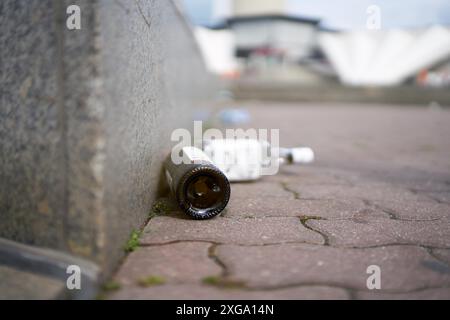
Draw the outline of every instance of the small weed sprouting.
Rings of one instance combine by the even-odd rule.
[[[109,281],[105,283],[104,283],[102,287],[103,290],[106,291],[115,291],[120,289],[121,287],[120,283],[119,283],[115,281]]]
[[[139,279],[137,283],[141,286],[144,287],[148,287],[152,286],[161,285],[165,283],[166,281],[163,277],[159,276],[150,276],[143,278]]]
[[[245,286],[244,282],[227,279],[221,276],[209,276],[204,278],[203,278],[202,282],[205,284],[222,288],[230,289],[237,288],[241,288],[245,287]]]
[[[125,245],[124,249],[127,253],[135,251],[136,249],[139,245],[139,241],[141,234],[141,232],[137,230],[133,230],[131,233],[130,237]]]

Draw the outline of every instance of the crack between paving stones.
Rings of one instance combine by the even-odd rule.
[[[221,272],[221,277],[223,278],[227,278],[229,275],[230,274],[228,268],[224,262],[219,258],[216,252],[217,248],[220,244],[214,243],[208,248],[208,256],[215,264],[219,266],[222,271]]]
[[[361,199],[366,206],[368,207],[372,207],[381,211],[387,214],[389,218],[389,219],[398,221],[413,222],[422,222],[433,221],[437,221],[442,219],[442,217],[437,218],[423,219],[412,219],[402,218],[398,217],[399,214],[394,211],[377,204],[367,199]]]
[[[433,196],[429,193],[445,193],[450,191],[435,191],[429,190],[411,189],[407,189],[410,191],[415,194],[421,195],[426,197],[438,203],[439,204],[449,204],[448,202],[440,200],[440,199]]]
[[[327,235],[323,232],[315,229],[308,225],[307,222],[310,220],[328,220],[326,219],[321,217],[315,216],[299,216],[300,221],[303,226],[307,229],[312,231],[318,234],[322,237],[324,241],[323,245],[325,246],[329,246],[330,243],[328,235]]]
[[[278,242],[272,243],[245,244],[239,243],[232,243],[220,242],[209,240],[194,240],[182,239],[180,240],[175,240],[166,242],[154,243],[142,243],[138,246],[143,247],[152,247],[168,245],[182,243],[205,243],[214,244],[218,246],[221,245],[227,245],[245,247],[259,247],[279,245],[301,244],[310,245],[322,245],[320,244],[316,244],[307,242],[295,241]],[[440,247],[435,249],[441,249]]]
[[[287,289],[303,288],[304,287],[308,288],[313,287],[324,287],[342,290],[346,292],[350,300],[355,299],[355,289],[353,288],[343,286],[338,284],[328,283],[323,283],[313,282],[315,283],[303,282],[305,283],[286,284],[282,285],[266,286],[254,286],[250,287],[247,285],[239,289],[247,292],[253,292],[264,291],[268,292]]]
[[[153,247],[162,246],[181,243],[206,243],[220,245],[224,245],[244,247],[260,247],[269,246],[292,245],[299,245],[322,246],[326,246],[323,244],[311,243],[307,242],[295,241],[284,242],[274,243],[250,244],[234,243],[228,243],[209,240],[194,240],[183,239],[179,240],[175,240],[166,242],[156,243],[140,243],[139,247]],[[330,248],[339,249],[371,249],[387,247],[398,246],[417,247],[425,249],[439,249],[450,250],[450,247],[443,247],[427,246],[418,244],[402,243],[390,243],[386,244],[377,244],[370,246],[337,246],[330,244],[325,245]]]
[[[208,282],[208,277],[204,279],[204,284],[207,284],[216,287],[220,289],[245,289],[247,286],[244,281],[232,279],[230,270],[221,258],[217,255],[216,251],[219,244],[212,244],[208,249],[208,258],[211,259],[214,263],[220,267],[222,271],[219,277],[210,277],[209,280],[212,280],[212,282]]]
[[[300,194],[296,191],[289,188],[288,183],[284,182],[280,182],[280,184],[283,190],[292,194],[295,200],[300,200]]]
[[[438,198],[433,196],[429,194],[425,194],[425,196],[426,196],[430,199],[438,203],[439,204],[450,204],[449,202],[443,201]]]
[[[372,207],[376,209],[380,210],[388,215],[389,219],[400,221],[416,222],[431,221],[436,221],[442,219],[442,217],[438,218],[426,219],[410,219],[402,218],[398,217],[398,213],[388,209],[376,204],[369,200],[365,199],[359,199],[368,207]],[[300,195],[300,193],[290,188],[286,182],[280,182],[282,188],[287,192],[291,193],[295,200],[304,200],[317,201],[334,200],[332,199],[303,198]],[[432,199],[439,203],[443,203],[436,199]],[[338,219],[341,220],[351,220],[351,218],[345,219]],[[338,220],[337,218],[333,220]]]
[[[301,197],[300,193],[290,188],[286,182],[280,182],[280,184],[284,191],[285,191],[292,194],[294,198],[294,200],[302,200],[317,201],[330,200],[334,200],[325,198],[324,199],[314,198],[305,198]]]
[[[231,274],[228,267],[226,265],[219,257],[216,252],[217,248],[220,244],[212,243],[208,250],[208,256],[215,264],[219,266],[222,271],[220,277],[222,281],[229,281]],[[235,283],[240,283],[239,287],[234,289],[244,291],[250,292],[259,291],[273,291],[285,289],[291,287],[285,286],[256,287],[249,287],[243,280],[239,280]],[[328,285],[316,284],[312,286],[329,287],[345,290],[347,293],[350,300],[354,298],[354,288],[347,288],[340,286]],[[215,287],[220,290],[226,290],[227,288],[222,285],[216,285]],[[299,285],[295,285],[292,287],[300,287],[309,286],[311,285],[305,284],[301,284]]]
[[[208,243],[212,245],[208,248],[208,256],[215,264],[219,266],[222,271],[220,276],[223,280],[227,280],[230,276],[230,272],[227,266],[216,254],[216,250],[219,245],[226,245],[248,247],[284,245],[287,244],[296,244],[319,245],[306,242],[290,242],[257,244],[241,244],[225,243],[207,240],[175,240],[166,243],[140,244],[141,247],[147,247],[168,245],[178,243],[189,242]],[[450,249],[446,247],[436,247],[402,243],[394,243],[361,247],[355,246],[331,246],[328,235],[307,225],[307,221],[312,220],[351,220],[351,218],[347,219],[328,219],[318,216],[287,216],[290,217],[295,217],[299,218],[302,225],[306,228],[320,235],[324,240],[324,244],[320,245],[340,249],[372,249],[393,246],[405,246],[418,247],[423,249],[434,259],[448,266],[449,264],[436,256],[432,251],[434,249]],[[272,291],[290,288],[317,286],[324,287],[330,287],[345,290],[350,299],[356,299],[357,292],[366,292],[367,290],[356,288],[343,286],[339,284],[328,283],[298,283],[292,284],[262,287],[250,287],[244,281],[235,289],[245,291]],[[401,219],[397,217],[394,213],[374,204],[366,199],[362,199],[365,205],[377,208],[388,214],[390,219],[404,221],[431,221],[440,220],[441,218],[427,220]],[[448,285],[443,287],[423,287],[408,291],[394,290],[383,290],[382,293],[395,294],[408,294],[427,290],[440,289],[447,289]],[[292,193],[297,200],[303,200],[298,193],[288,188],[286,184],[282,184],[285,190]],[[215,287],[221,290],[228,289],[219,285]],[[274,218],[279,218],[279,216],[274,216]],[[253,219],[249,217],[243,219]],[[224,218],[232,219],[233,218],[225,217]]]
[[[249,216],[235,217],[221,216],[221,218],[233,220],[253,220],[251,219],[259,220],[267,218],[300,218],[304,216],[302,215],[281,216],[279,215],[268,215],[266,216]],[[387,217],[388,219],[400,221],[411,222],[429,222],[442,220],[444,217],[435,218],[427,219],[409,219],[395,218]],[[354,217],[343,218],[331,217],[333,218],[328,218],[320,216],[313,216],[317,218],[316,220],[339,221],[354,221]],[[383,212],[387,214],[389,213],[385,212]]]
[[[450,286],[426,286],[417,288],[410,290],[397,290],[393,289],[387,290],[368,290],[363,288],[351,287],[346,286],[339,283],[304,282],[297,283],[285,284],[270,286],[262,286],[246,287],[242,290],[251,291],[272,291],[292,288],[311,287],[328,287],[340,289],[347,291],[351,297],[355,297],[357,292],[366,292],[394,294],[407,294],[419,292],[427,290],[446,289],[450,288]]]
[[[450,289],[450,286],[426,286],[420,287],[410,290],[393,289],[369,290],[364,288],[345,286],[340,283],[328,282],[303,282],[284,284],[265,286],[250,286],[241,280],[236,280],[242,283],[239,287],[230,288],[218,285],[219,286],[212,286],[219,290],[230,290],[230,289],[248,292],[253,292],[264,291],[268,292],[287,289],[318,287],[324,287],[338,289],[342,290],[346,292],[350,300],[357,300],[357,293],[362,293],[399,294],[411,294],[429,290]],[[191,282],[180,281],[172,284],[178,286],[180,285],[191,284]]]
[[[238,283],[240,285],[234,288],[236,290],[246,291],[250,292],[255,291],[273,291],[292,288],[311,287],[329,287],[343,290],[347,293],[349,300],[356,300],[357,294],[359,292],[371,292],[360,288],[344,286],[340,284],[336,283],[304,282],[272,286],[261,286],[249,287],[244,280],[230,280],[231,274],[226,264],[221,260],[216,251],[218,246],[223,245],[229,245],[249,247],[256,246],[261,246],[282,245],[287,243],[272,244],[254,245],[229,244],[203,240],[177,240],[172,242],[160,244],[143,245],[146,246],[160,246],[186,242],[192,242],[207,243],[211,244],[208,250],[208,258],[212,260],[221,270],[220,277],[222,281],[229,281]],[[393,244],[364,247],[334,247],[327,244],[326,245],[333,248],[350,249],[364,249],[391,246],[409,246],[422,248],[432,257],[438,261],[447,265],[448,263],[438,258],[432,251],[434,249],[439,249],[439,248],[423,246],[411,244]],[[398,290],[384,290],[380,293],[395,294],[407,294],[419,292],[427,290],[442,289],[450,288],[449,286],[429,287],[425,286],[411,290],[406,291]],[[230,290],[225,286],[220,284],[213,286],[220,290]],[[313,220],[317,217],[308,217],[303,221]],[[306,244],[304,243],[294,242],[289,244]],[[185,284],[181,282],[177,284]]]
[[[439,248],[425,247],[425,246],[421,248],[424,248],[426,250],[429,255],[438,261],[442,263],[448,267],[450,267],[450,262],[448,262],[442,259],[433,252],[434,249],[438,249]]]
[[[336,199],[328,198],[309,198],[301,197],[300,193],[290,188],[287,182],[280,182],[280,184],[283,190],[287,192],[292,194],[295,200],[300,200],[317,201],[321,201],[334,200]]]

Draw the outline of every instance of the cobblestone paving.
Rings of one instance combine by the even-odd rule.
[[[313,165],[283,167],[277,176],[265,177],[258,182],[233,184],[230,204],[221,216],[209,221],[192,221],[174,209],[153,218],[143,231],[139,247],[128,256],[114,278],[121,288],[107,295],[113,299],[419,299],[450,299],[450,110],[439,110],[422,107],[268,104],[246,104],[253,117],[252,127],[261,128],[279,128],[282,146],[308,145],[314,148],[318,159]],[[378,265],[381,270],[381,289],[369,290],[366,285],[369,265]]]

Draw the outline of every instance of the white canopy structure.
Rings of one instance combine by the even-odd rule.
[[[340,79],[344,84],[358,86],[362,85],[377,86],[386,86],[399,85],[422,70],[433,66],[440,62],[450,58],[450,29],[440,26],[434,26],[425,30],[415,31],[398,30],[378,31],[353,31],[338,33],[323,32],[319,37],[319,44],[333,66]]]
[[[233,33],[227,29],[213,30],[201,27],[195,27],[195,36],[200,48],[208,70],[213,73],[222,75],[225,74],[235,72],[237,68],[237,66],[234,54],[235,46],[235,42]]]

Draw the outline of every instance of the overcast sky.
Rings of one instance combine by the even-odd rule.
[[[367,16],[366,9],[371,5],[376,5],[380,7],[381,11],[381,16],[382,28],[403,27],[421,27],[433,24],[439,24],[450,25],[450,0],[288,0],[287,10],[289,14],[321,18],[324,26],[333,28],[342,29],[365,28]],[[210,24],[214,22],[212,4],[214,0],[183,0],[188,11],[194,22],[198,24]]]

